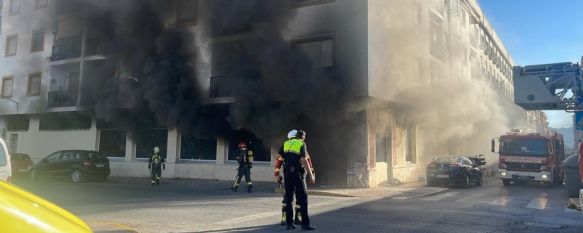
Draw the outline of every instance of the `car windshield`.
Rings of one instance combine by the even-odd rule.
[[[500,153],[507,154],[517,154],[537,156],[543,156],[549,154],[548,145],[547,140],[543,139],[522,139],[510,138],[506,138],[501,140],[500,147]]]

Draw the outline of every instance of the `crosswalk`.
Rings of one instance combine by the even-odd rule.
[[[425,202],[452,202],[460,204],[478,204],[495,207],[516,208],[521,208],[533,210],[548,210],[554,207],[556,209],[560,208],[560,211],[569,212],[578,212],[578,211],[567,208],[563,205],[561,200],[551,205],[551,202],[545,193],[531,197],[527,197],[504,195],[490,195],[486,193],[468,193],[450,190],[446,192],[427,196],[420,196],[401,194],[391,197],[388,199],[399,201],[413,200]]]

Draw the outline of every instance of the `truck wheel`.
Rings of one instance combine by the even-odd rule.
[[[504,186],[509,186],[511,181],[506,179],[503,179],[502,181]]]

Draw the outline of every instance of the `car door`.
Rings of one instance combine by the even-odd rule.
[[[479,178],[479,173],[480,171],[477,165],[478,164],[474,164],[473,161],[467,158],[463,158],[464,164],[466,166],[467,166],[470,173],[470,176],[472,180],[477,181]]]
[[[75,155],[73,151],[63,151],[59,159],[55,164],[55,174],[60,178],[68,177],[71,173],[72,169],[70,168],[73,166],[74,160]]]
[[[9,181],[12,175],[11,165],[10,162],[10,156],[7,149],[6,145],[2,139],[0,137],[0,180],[2,180]]]
[[[35,169],[36,174],[40,177],[56,177],[57,175],[58,167],[58,163],[62,154],[62,152],[55,152],[44,159],[38,163]]]

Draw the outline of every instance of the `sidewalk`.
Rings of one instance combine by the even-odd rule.
[[[581,211],[580,199],[578,198],[569,198],[568,207],[568,208],[575,209],[579,211]]]
[[[420,183],[416,183],[398,185],[382,186],[371,188],[343,188],[339,189],[317,188],[310,189],[308,193],[312,195],[333,196],[356,197],[372,198],[405,197],[415,196],[419,197],[433,195],[449,190],[448,188],[438,187],[427,187],[424,182]]]

